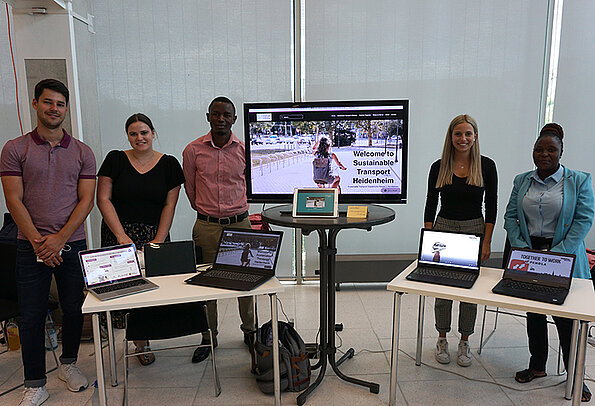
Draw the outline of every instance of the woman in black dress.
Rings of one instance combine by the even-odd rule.
[[[159,243],[169,240],[169,231],[171,227],[181,185],[184,181],[183,170],[175,157],[158,152],[153,149],[153,141],[155,137],[154,127],[149,117],[141,113],[137,113],[128,118],[125,127],[128,140],[132,148],[124,151],[114,150],[108,153],[98,173],[97,203],[103,217],[101,229],[101,245],[106,246],[130,243],[134,243],[139,251],[145,244],[151,242]],[[154,361],[154,354],[139,356],[140,364],[147,365]],[[137,352],[149,350],[148,341],[135,341]]]

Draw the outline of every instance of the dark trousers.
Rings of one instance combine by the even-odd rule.
[[[78,256],[78,251],[86,249],[86,242],[83,240],[67,243],[65,249],[70,247],[70,251],[64,251],[62,255],[63,263],[55,268],[51,268],[37,261],[32,245],[27,240],[17,240],[16,275],[19,308],[21,313],[20,335],[26,387],[37,387],[45,385],[46,381],[45,351],[45,321],[48,310],[48,301],[51,278],[54,273],[58,289],[60,304],[64,314],[62,332],[62,353],[60,359],[60,363],[71,363],[76,361],[79,349],[83,320],[81,309],[84,297],[83,292],[84,282]]]
[[[539,371],[545,371],[548,352],[548,330],[546,316],[542,314],[527,313],[527,330],[529,345],[529,350],[531,354],[529,368]],[[571,319],[552,316],[558,331],[559,340],[562,351],[562,358],[567,371],[568,365],[573,320]]]

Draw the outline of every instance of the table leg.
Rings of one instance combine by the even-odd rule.
[[[415,362],[416,366],[421,366],[422,349],[423,333],[423,329],[425,309],[425,296],[420,295],[419,301],[418,312],[418,320],[417,337],[416,354],[416,358]]]
[[[328,346],[327,348],[328,316],[328,311],[327,307],[328,303],[328,271],[328,255],[326,254],[327,246],[327,236],[325,230],[318,229],[319,239],[320,282],[320,342],[319,351],[320,357],[319,361],[315,367],[320,369],[317,378],[297,397],[296,401],[299,406],[305,404],[307,397],[321,384],[326,372]]]
[[[567,378],[565,389],[565,399],[570,400],[572,399],[572,388],[574,380],[574,373],[576,365],[576,359],[578,339],[579,320],[573,320],[573,324],[572,329],[570,347],[570,351],[568,363]]]
[[[278,336],[278,324],[277,301],[277,294],[270,294],[271,310],[272,327],[273,353],[273,366],[274,394],[274,404],[277,406],[281,406],[280,376],[279,353]]]
[[[379,393],[379,386],[377,383],[369,382],[347,376],[338,369],[338,366],[347,359],[353,357],[354,353],[353,348],[349,348],[345,354],[338,360],[334,359],[336,355],[335,336],[335,283],[336,239],[337,234],[339,230],[330,230],[329,233],[327,254],[328,256],[328,280],[327,278],[328,299],[328,357],[330,365],[339,378],[348,382],[369,388],[370,392],[377,394]]]
[[[105,384],[103,366],[102,346],[101,339],[101,335],[99,325],[99,313],[93,313],[92,316],[93,333],[94,339],[95,359],[96,363],[97,387],[98,392],[99,396],[99,402],[100,406],[107,406],[107,401]]]
[[[574,381],[572,405],[575,406],[580,406],[581,402],[584,373],[587,337],[589,323],[581,320],[580,323],[580,331],[578,341],[578,346],[576,364],[574,375]]]
[[[399,348],[398,344],[399,340],[399,333],[400,313],[402,292],[395,292],[394,295],[393,324],[392,338],[391,357],[390,387],[389,390],[389,406],[396,406],[397,376],[397,372],[398,354]]]
[[[110,371],[111,383],[112,387],[118,386],[117,375],[117,365],[116,358],[115,343],[113,329],[113,325],[110,311],[106,311],[107,326],[108,342],[108,355],[110,367]]]

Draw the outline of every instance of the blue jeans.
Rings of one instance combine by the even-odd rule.
[[[16,275],[18,299],[21,316],[20,335],[26,387],[38,387],[46,385],[45,346],[45,321],[48,309],[48,301],[51,278],[54,273],[58,289],[60,303],[63,312],[62,345],[62,353],[59,361],[64,364],[76,362],[80,343],[83,321],[83,316],[81,310],[84,298],[83,292],[84,282],[78,255],[79,251],[86,249],[86,240],[81,240],[67,243],[62,255],[63,263],[53,268],[47,266],[43,263],[36,261],[36,256],[29,241],[23,240],[17,240]]]

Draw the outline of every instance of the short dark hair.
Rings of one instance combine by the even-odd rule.
[[[547,136],[552,137],[558,139],[560,146],[560,152],[563,153],[563,144],[564,132],[562,126],[556,123],[548,123],[543,126],[536,141],[536,143],[542,138]]]
[[[214,99],[211,102],[208,107],[208,111],[210,114],[210,110],[213,104],[217,102],[221,102],[223,103],[230,104],[231,105],[233,109],[234,115],[236,115],[236,109],[234,103],[228,98],[224,96],[219,96]]]
[[[141,122],[147,125],[151,130],[152,131],[154,131],[154,127],[149,117],[142,113],[135,113],[127,119],[125,126],[125,128],[126,132],[127,132],[130,125],[136,122]]]
[[[34,97],[37,101],[42,94],[44,89],[47,89],[58,92],[64,96],[67,104],[69,100],[69,91],[65,85],[61,81],[54,79],[45,79],[36,84],[34,92]]]

